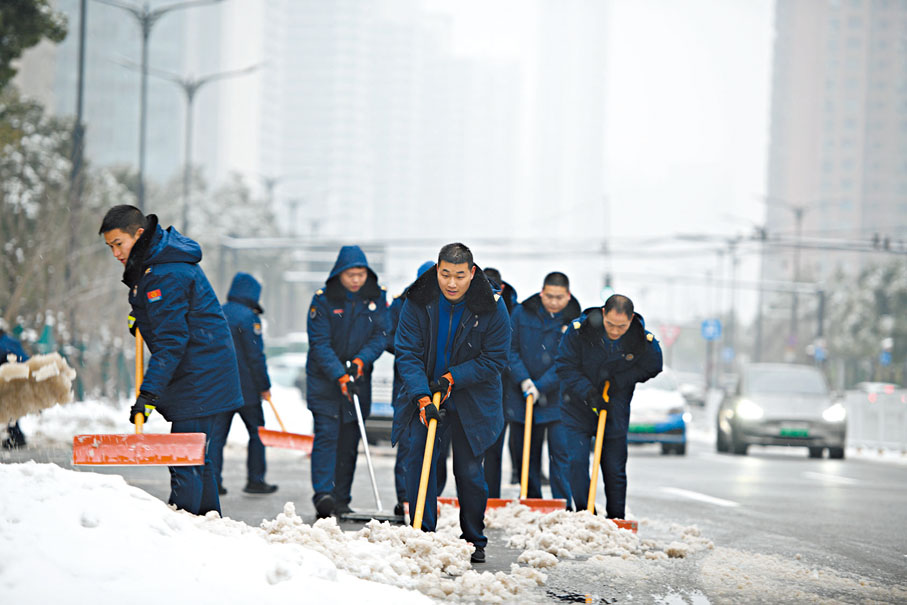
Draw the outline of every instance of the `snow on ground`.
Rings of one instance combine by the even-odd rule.
[[[121,476],[69,471],[52,464],[29,463],[0,465],[0,511],[0,590],[6,603],[95,603],[104,602],[159,603],[189,600],[199,604],[233,602],[276,603],[319,602],[404,603],[430,603],[423,595],[383,584],[363,581],[344,571],[314,549],[295,543],[274,543],[265,539],[265,531],[215,515],[200,517],[172,509],[140,489],[127,485]]]

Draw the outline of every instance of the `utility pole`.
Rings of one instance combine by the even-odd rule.
[[[148,56],[148,48],[150,36],[153,27],[161,17],[170,12],[177,10],[221,2],[224,0],[194,0],[168,5],[152,10],[147,0],[142,7],[136,5],[115,0],[95,0],[101,3],[116,7],[126,11],[135,18],[140,28],[142,37],[141,56],[141,80],[140,103],[139,132],[139,154],[137,204],[138,208],[144,212],[145,186],[145,167],[146,145]]]

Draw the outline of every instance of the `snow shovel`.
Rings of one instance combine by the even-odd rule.
[[[358,395],[354,390],[352,399],[357,418],[361,440],[363,445],[377,510],[376,512],[350,512],[340,515],[340,520],[353,521],[360,521],[367,522],[373,519],[381,521],[389,521],[402,522],[401,516],[383,512],[372,462],[363,418],[359,401]],[[351,376],[350,384],[355,386],[355,379]]]
[[[204,466],[206,434],[197,433],[143,434],[144,414],[140,413],[135,416],[135,434],[116,434],[76,435],[73,440],[73,465],[101,465],[120,466],[143,465],[174,466]],[[143,342],[140,332],[136,328],[136,396],[138,396],[143,378]]]
[[[428,429],[418,492],[415,513],[412,517],[412,526],[421,530],[428,484],[431,467],[431,462],[438,421],[433,418],[429,420]],[[441,394],[439,392],[432,394],[432,403],[436,408],[440,408],[440,400]]]
[[[313,435],[289,433],[286,429],[269,394],[266,398],[277,420],[281,427],[281,431],[267,429],[263,426],[258,427],[259,438],[264,446],[300,450],[307,454],[311,454],[314,439]]]
[[[533,405],[533,395],[528,395],[526,399],[526,411],[524,432],[520,495],[519,499],[487,498],[486,510],[504,507],[511,503],[519,503],[541,513],[549,513],[566,509],[566,500],[560,499],[527,498],[529,459],[531,440]],[[448,505],[459,506],[457,498],[438,498],[438,502]]]
[[[606,420],[607,416],[607,410],[604,406],[599,413],[599,417],[596,435],[593,462],[587,507],[588,512],[595,514],[595,505],[598,477],[598,473],[600,465]],[[611,519],[620,529],[627,529],[635,533],[638,531],[638,524],[635,520],[615,519]],[[602,396],[605,403],[610,403],[609,393],[610,381],[605,381]]]

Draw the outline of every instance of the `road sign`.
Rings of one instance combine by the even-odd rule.
[[[880,355],[879,360],[881,365],[886,366],[891,365],[892,357],[891,352],[887,351],[883,351]]]
[[[718,340],[721,336],[722,328],[720,320],[714,318],[704,320],[701,325],[701,333],[703,338],[708,341]]]
[[[674,325],[661,325],[658,331],[661,337],[661,341],[665,346],[670,347],[677,339],[680,334],[681,330],[680,326]]]

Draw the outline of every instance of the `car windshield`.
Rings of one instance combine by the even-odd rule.
[[[827,394],[828,390],[823,377],[819,371],[811,368],[751,368],[746,374],[745,391],[750,394],[792,394],[823,395]]]

